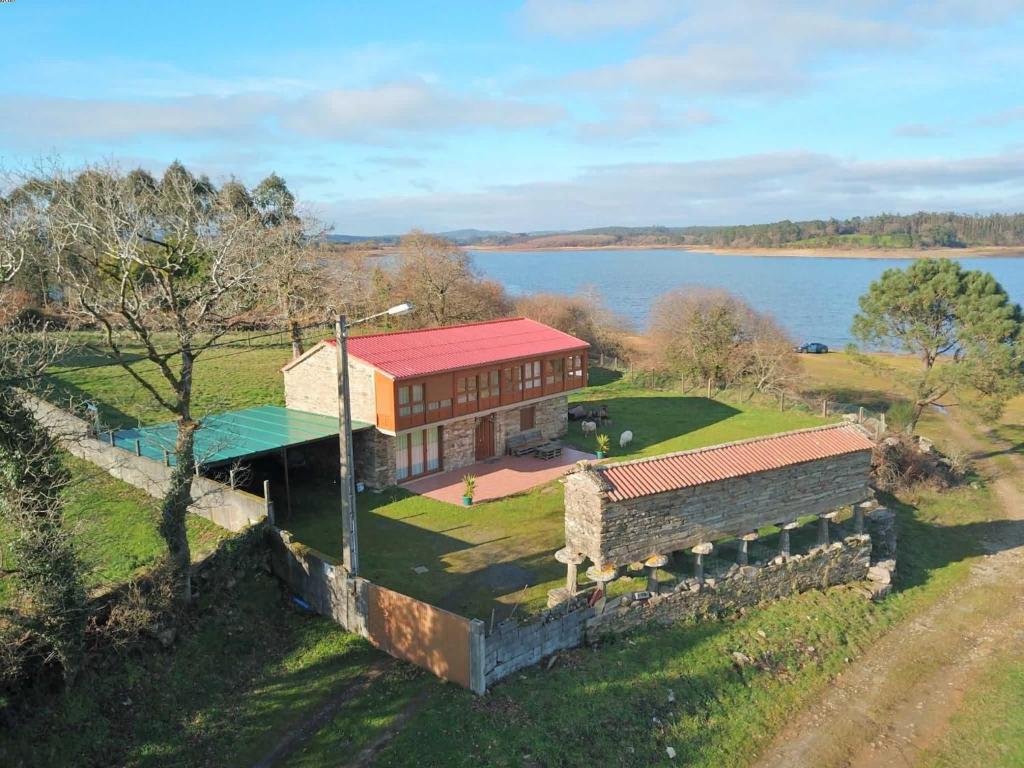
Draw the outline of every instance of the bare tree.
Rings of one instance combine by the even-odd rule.
[[[512,309],[511,303],[499,283],[483,279],[474,271],[469,254],[443,237],[415,231],[402,238],[400,263],[392,287],[393,295],[416,305],[420,311],[410,316],[413,322],[442,325],[491,319],[508,315]]]
[[[516,298],[514,305],[515,313],[533,319],[587,341],[596,350],[618,354],[624,348],[623,339],[628,323],[608,309],[595,289],[590,289],[576,295],[537,293]]]
[[[125,174],[115,168],[90,168],[71,176],[58,172],[38,181],[46,187],[46,205],[40,211],[42,227],[47,231],[57,271],[68,292],[69,310],[85,326],[98,328],[113,359],[177,422],[175,465],[161,508],[160,531],[167,545],[182,601],[191,600],[190,555],[185,523],[196,465],[194,442],[199,423],[192,414],[193,374],[197,359],[237,325],[255,305],[258,290],[259,258],[265,230],[256,212],[232,203],[229,190],[219,190],[205,178],[197,178],[176,162],[158,180],[139,170]],[[141,348],[142,355],[156,366],[165,386],[158,386],[137,372],[127,351],[128,344]]]
[[[747,381],[757,392],[777,391],[795,377],[797,371],[791,343],[772,317],[757,312],[741,299],[723,290],[696,288],[673,291],[660,297],[652,311],[651,338],[661,366],[698,384],[710,381],[720,387]]]

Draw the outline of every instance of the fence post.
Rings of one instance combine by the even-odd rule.
[[[270,525],[275,525],[275,519],[273,502],[270,497],[270,480],[264,480],[263,488],[264,492],[265,508],[267,520]]]
[[[136,456],[142,456],[141,445],[141,440],[137,439],[134,442],[134,447]]]
[[[476,695],[483,695],[486,691],[486,672],[485,668],[486,656],[486,640],[484,634],[484,622],[478,619],[474,619],[469,622],[469,668],[470,688]]]

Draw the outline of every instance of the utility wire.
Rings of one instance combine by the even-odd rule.
[[[0,379],[0,385],[8,385],[58,375],[111,367],[122,368],[126,365],[131,365],[138,363],[153,362],[149,357],[143,354],[134,359],[122,361],[113,360],[104,362],[84,365],[56,370],[49,370],[39,373]],[[217,342],[201,347],[199,362],[219,359],[249,352],[249,348],[224,355],[205,356],[206,350],[230,346],[236,346],[243,343],[279,335],[290,333],[290,328],[246,337],[246,339],[234,339]],[[330,328],[330,323],[319,322],[299,327],[299,330],[310,330],[316,328]],[[180,350],[165,354],[165,359],[169,359],[181,354]],[[266,347],[286,346],[290,341],[273,344],[261,345]],[[119,374],[112,375],[108,378],[132,375],[125,371]]]

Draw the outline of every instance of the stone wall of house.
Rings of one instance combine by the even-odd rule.
[[[597,564],[623,565],[656,554],[664,554],[782,522],[793,521],[800,516],[821,513],[861,501],[869,496],[870,453],[865,450],[786,467],[618,502],[609,500],[602,489],[601,470],[584,469],[567,475],[565,487],[565,509],[566,547],[572,552],[584,555]]]
[[[442,431],[443,471],[458,469],[475,463],[475,435],[476,417],[471,416],[467,418],[447,423],[443,427]]]
[[[586,592],[545,612],[535,620],[520,624],[510,620],[499,624],[484,640],[484,677],[488,686],[560,650],[576,647],[606,634],[622,632],[653,623],[673,623],[684,618],[729,615],[742,608],[813,589],[823,589],[839,584],[863,580],[869,572],[872,540],[866,535],[855,535],[827,547],[815,548],[806,554],[759,566],[736,566],[721,580],[708,579],[702,588],[694,579],[681,581],[672,591],[635,601],[630,594],[589,604],[592,593]]]
[[[499,455],[504,453],[508,438],[520,433],[521,411],[526,407],[533,407],[535,428],[540,430],[545,438],[554,439],[564,436],[568,429],[568,414],[567,397],[562,395],[524,406],[520,406],[500,411],[496,415],[497,446]]]
[[[355,466],[356,480],[364,483],[370,488],[379,489],[396,484],[396,457],[395,452],[396,438],[372,428],[353,432],[353,455]]]
[[[286,407],[336,417],[338,413],[337,364],[337,350],[333,344],[325,343],[313,349],[306,357],[284,372],[285,399]],[[352,408],[351,418],[376,424],[376,406],[374,386],[373,367],[364,362],[349,356],[349,385]]]

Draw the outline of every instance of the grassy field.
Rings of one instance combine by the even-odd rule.
[[[637,633],[560,655],[553,667],[525,670],[480,698],[400,668],[344,707],[286,763],[303,767],[348,760],[417,696],[427,700],[374,764],[401,766],[569,766],[590,764],[740,766],[803,704],[876,638],[953,587],[981,554],[992,500],[983,481],[949,493],[915,492],[892,501],[900,520],[901,548],[897,592],[880,604],[868,603],[851,588],[809,593],[747,611],[737,618]],[[276,738],[377,657],[364,646],[325,622],[293,612],[270,579],[253,574],[196,622],[195,630],[172,651],[156,659],[129,660],[108,679],[86,681],[96,690],[70,697],[19,734],[14,748],[33,751],[33,764],[72,764],[74,754],[130,765],[250,765]],[[368,576],[414,594],[424,586],[410,567],[427,565],[436,599],[479,612],[496,598],[502,606],[523,598],[528,609],[541,593],[522,595],[514,588],[502,593],[486,580],[459,584],[465,573],[488,574],[492,563],[552,569],[552,580],[563,573],[548,555],[561,543],[560,494],[554,485],[497,504],[510,505],[499,517],[482,504],[468,510],[401,494],[362,497],[363,558]],[[818,423],[813,417],[631,388],[624,380],[594,376],[595,387],[578,396],[610,404],[616,434],[629,427],[637,436],[628,451],[612,458],[630,458]],[[804,359],[810,391],[881,408],[904,394],[841,354]],[[996,678],[980,695],[977,718],[992,713],[985,723],[963,720],[964,734],[986,727],[993,740],[1014,737],[998,712],[1017,703],[1020,687],[1012,676]],[[329,551],[339,539],[332,488],[320,489],[327,514],[288,526]],[[246,382],[213,370],[205,374],[226,389],[217,395],[241,406],[267,382]],[[974,756],[953,732],[936,765],[971,764]],[[944,440],[941,418],[929,413],[922,430]],[[1009,426],[1024,423],[1014,402],[1002,422]],[[758,663],[738,669],[731,659],[740,650]],[[518,536],[528,550],[502,555]],[[589,450],[584,438],[574,432],[568,440]],[[1013,753],[992,756],[1010,765]],[[59,737],[69,724],[71,738]]]
[[[1024,766],[1024,719],[1018,716],[1024,709],[1024,654],[1019,646],[1004,651],[991,660],[983,677],[969,693],[940,743],[923,759],[921,764],[938,768],[990,768],[994,766]]]
[[[208,593],[172,650],[130,654],[87,669],[68,693],[34,706],[31,718],[0,737],[0,764],[10,766],[241,766],[250,766],[331,696],[384,658],[358,637],[342,632],[329,620],[301,613],[284,599],[277,581],[253,568],[240,575],[233,589]],[[369,717],[363,697],[376,709],[376,691],[363,693],[339,711],[337,720],[354,724],[343,735],[333,734],[335,747],[357,746],[365,736],[354,725],[365,722],[387,724],[386,706]],[[391,674],[408,687],[422,684],[421,675],[402,666]],[[396,691],[396,704],[404,693]]]
[[[279,370],[290,358],[290,346],[278,336],[246,342],[244,335],[227,338],[228,346],[211,349],[197,360],[194,376],[194,411],[196,416],[262,404],[283,405],[283,384]],[[91,401],[98,403],[103,424],[109,427],[145,425],[169,421],[173,417],[155,403],[152,397],[121,367],[88,367],[110,362],[110,357],[99,351],[80,349],[50,369],[47,381],[53,390],[48,399],[63,406]],[[144,359],[132,364],[134,370],[164,394],[170,390],[154,365]],[[126,352],[138,352],[137,348],[127,346]]]
[[[90,464],[67,456],[73,482],[65,489],[66,506],[65,521],[74,534],[87,569],[86,584],[91,590],[122,582],[152,566],[167,550],[157,531],[158,513],[156,502],[144,493],[111,477]],[[190,516],[187,522],[189,539],[194,558],[213,550],[220,540],[229,534],[219,527],[197,516]],[[4,532],[0,529],[0,548],[12,567],[16,566],[7,551]],[[0,605],[7,599],[11,588],[0,578]]]

